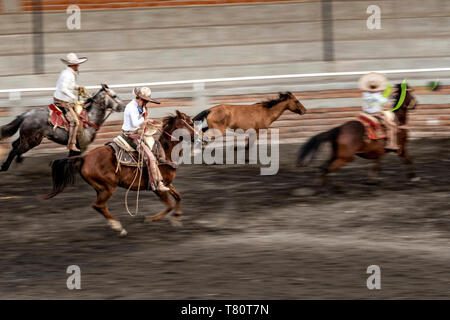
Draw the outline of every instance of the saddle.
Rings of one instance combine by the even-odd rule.
[[[365,127],[366,135],[370,140],[378,140],[387,138],[386,132],[384,128],[382,121],[383,120],[379,118],[366,113],[360,113],[358,117],[358,121],[360,121],[363,125]]]
[[[139,154],[122,136],[118,136],[112,140],[114,141],[105,144],[112,147],[115,153],[115,154],[119,166],[133,167],[137,167],[141,165],[138,162]],[[178,164],[171,161],[166,160],[165,153],[162,147],[160,141],[156,140],[154,145],[152,151],[158,161],[158,165],[167,165],[175,169],[178,168]],[[143,161],[143,167],[147,167],[146,161]]]
[[[54,128],[58,127],[63,129],[69,131],[70,127],[70,123],[66,118],[62,110],[53,103],[48,106],[49,110],[49,123],[54,126]],[[98,130],[99,128],[97,125],[89,121],[88,118],[87,111],[83,108],[78,115],[79,120],[82,125],[79,129],[86,128],[88,125],[93,127]]]

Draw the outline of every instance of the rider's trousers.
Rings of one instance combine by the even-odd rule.
[[[147,165],[149,168],[152,189],[155,190],[159,182],[164,180],[158,166],[158,162],[153,152],[152,151],[155,141],[151,134],[144,134],[142,137],[143,143],[141,147],[147,159]],[[141,131],[139,130],[130,132],[130,131],[123,132],[123,136],[127,141],[133,148],[137,149],[136,143],[130,143],[130,140],[134,140],[128,136],[132,134],[138,135]]]
[[[396,150],[399,148],[398,143],[398,125],[395,118],[395,114],[389,114],[393,112],[389,111],[385,111],[376,114],[377,116],[382,118],[383,123],[386,129],[387,139],[387,145],[385,146],[387,149],[391,149]]]
[[[80,126],[78,116],[74,109],[74,104],[70,103],[54,98],[54,103],[66,109],[67,111],[65,115],[66,119],[69,121],[70,126],[69,133],[69,137],[67,147],[69,150],[74,146],[76,146],[77,140],[77,136]]]

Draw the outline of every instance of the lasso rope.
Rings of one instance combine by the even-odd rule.
[[[136,171],[134,178],[132,182],[126,192],[125,197],[125,205],[127,212],[130,216],[135,217],[138,215],[139,205],[140,185],[141,185],[143,169],[144,156],[143,153],[144,153],[141,149],[141,145],[143,141],[143,136],[145,132],[145,130],[142,131],[140,138],[138,148],[139,152],[138,153],[138,157]],[[134,184],[138,175],[139,173],[139,180],[137,193],[136,198],[136,207],[135,214],[131,212],[128,206],[128,196],[129,192]]]

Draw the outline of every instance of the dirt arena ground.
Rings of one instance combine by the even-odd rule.
[[[410,145],[421,181],[413,184],[406,180],[404,169],[396,156],[390,155],[384,158],[381,185],[366,184],[368,161],[360,159],[333,175],[333,187],[321,195],[314,195],[316,172],[313,168],[295,168],[294,161],[299,145],[281,145],[281,170],[274,176],[260,176],[258,166],[185,165],[180,168],[174,184],[182,194],[185,220],[182,227],[173,227],[167,219],[154,223],[143,223],[144,215],[153,215],[164,208],[152,193],[141,194],[141,216],[134,218],[127,215],[124,205],[125,190],[119,190],[110,202],[111,211],[122,222],[130,235],[121,239],[106,225],[106,221],[90,207],[96,193],[80,178],[76,185],[52,200],[42,201],[35,197],[50,190],[50,174],[49,161],[63,155],[29,158],[21,165],[14,164],[8,173],[0,173],[0,299],[73,299],[299,299],[322,298],[330,299],[369,298],[450,298],[450,172],[450,139],[424,139],[411,141]],[[366,286],[366,268],[377,264],[381,269],[381,290],[368,290]],[[67,290],[68,265],[78,265],[81,269],[81,290]]]

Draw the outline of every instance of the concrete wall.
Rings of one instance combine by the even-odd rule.
[[[350,0],[332,2],[332,35],[332,44],[335,61],[325,62],[323,48],[323,29],[321,3],[317,1],[305,2],[271,3],[234,5],[108,10],[82,10],[81,15],[81,30],[68,30],[66,26],[68,15],[64,12],[44,12],[42,16],[42,48],[43,74],[36,75],[34,52],[41,50],[35,46],[36,35],[33,31],[33,13],[12,13],[0,15],[0,89],[27,87],[53,87],[62,65],[58,59],[70,51],[89,56],[89,61],[81,67],[83,84],[143,82],[236,76],[404,68],[442,67],[450,65],[450,0],[423,0],[370,1]],[[381,30],[370,30],[366,27],[367,7],[375,3],[381,7]],[[450,74],[439,75],[443,79]]]

